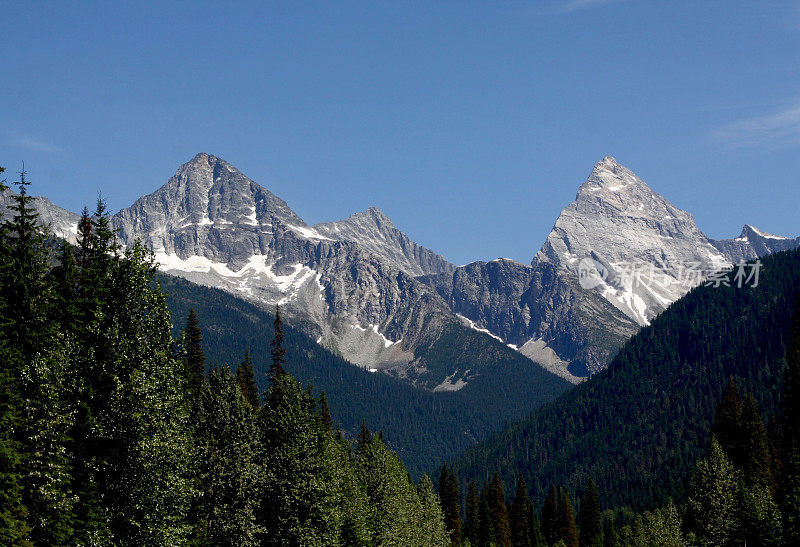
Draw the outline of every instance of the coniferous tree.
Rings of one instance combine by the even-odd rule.
[[[328,402],[324,391],[322,391],[320,395],[320,415],[322,423],[326,430],[331,431],[333,428],[333,422]]]
[[[276,307],[275,319],[273,323],[274,331],[274,337],[271,346],[271,366],[269,372],[271,378],[276,378],[285,373],[285,366],[286,362],[285,355],[285,349],[283,345],[284,338],[282,316],[281,318],[280,307]]]
[[[49,272],[51,257],[47,230],[39,224],[32,197],[28,195],[25,168],[20,173],[17,194],[12,196],[11,217],[4,220],[3,235],[8,254],[2,265],[2,297],[5,305],[3,330],[6,352],[4,364],[15,378],[23,404],[15,432],[21,455],[21,472],[23,502],[27,508],[32,541],[42,544],[64,544],[72,542],[74,537],[74,497],[71,491],[72,475],[71,457],[65,449],[73,418],[73,401],[69,401],[67,365],[72,348],[70,339],[59,339],[53,279]]]
[[[503,546],[507,547],[511,545],[511,533],[505,494],[498,474],[495,472],[489,487],[488,498],[489,509],[495,536],[497,544]]]
[[[474,480],[471,480],[468,489],[466,503],[464,534],[465,538],[469,541],[471,545],[477,545],[479,540],[480,526],[480,503],[477,486]]]
[[[687,511],[688,526],[695,534],[698,539],[716,545],[725,545],[735,533],[737,496],[739,475],[713,435],[707,455],[698,462],[696,470],[691,480]]]
[[[202,384],[200,397],[204,411],[196,425],[197,437],[200,443],[200,492],[197,514],[197,535],[200,542],[215,545],[245,546],[258,544],[256,539],[261,531],[255,520],[256,510],[261,483],[261,470],[258,465],[258,437],[257,426],[250,402],[246,400],[228,368],[212,370],[207,383]]]
[[[781,502],[784,519],[785,541],[789,544],[800,544],[800,299],[797,299],[786,357],[787,366],[784,379],[783,424],[784,440],[783,444],[784,464],[784,479],[781,486]]]
[[[439,495],[442,512],[444,516],[446,528],[448,532],[451,543],[457,544],[461,539],[461,527],[460,508],[461,504],[457,478],[450,472],[445,464],[441,469],[439,483]]]
[[[752,394],[749,394],[744,402],[740,421],[741,429],[741,437],[743,445],[741,448],[745,478],[749,481],[765,485],[771,484],[771,466],[769,445],[765,426],[756,401]]]
[[[543,537],[548,545],[552,545],[561,538],[561,534],[559,512],[559,496],[555,486],[551,485],[550,490],[545,498],[542,513],[542,519],[541,524]]]
[[[614,516],[613,512],[609,510],[604,513],[603,522],[603,547],[617,547],[619,543],[618,533],[615,524]]]
[[[711,430],[717,441],[733,464],[742,465],[741,446],[743,442],[740,423],[742,411],[742,404],[738,386],[732,376],[728,381],[721,400],[718,404]]]
[[[356,441],[357,449],[359,453],[363,452],[373,441],[373,436],[369,429],[368,429],[364,420],[362,420],[359,432],[357,436]]]
[[[28,511],[23,502],[21,447],[16,433],[21,420],[22,400],[18,374],[7,358],[9,349],[7,338],[3,335],[4,330],[0,329],[0,358],[2,362],[0,369],[0,543],[11,546],[29,545],[30,528],[27,521]],[[0,264],[6,264],[10,259],[5,224],[0,224]],[[7,306],[4,296],[0,301],[0,324],[7,325]],[[5,287],[7,270],[0,267],[0,290]],[[9,189],[2,180],[0,184],[0,193]],[[0,173],[4,172],[4,168],[0,166]]]
[[[531,525],[532,507],[528,494],[526,485],[522,475],[520,472],[515,493],[511,508],[511,513],[510,517],[511,523],[512,544],[516,547],[528,547],[531,545],[532,527]]]
[[[602,545],[602,515],[598,493],[593,481],[590,477],[586,484],[580,506],[580,545],[583,547],[597,546]]]
[[[489,499],[490,495],[490,485],[484,482],[479,499],[479,516],[478,520],[479,524],[478,538],[477,545],[485,546],[496,545],[496,535],[492,515]]]
[[[537,516],[536,511],[532,503],[529,503],[530,543],[532,547],[542,547],[545,545],[545,541],[543,537],[539,520]]]
[[[199,319],[193,308],[191,307],[186,321],[185,335],[186,368],[187,382],[187,386],[192,397],[199,395],[203,385],[205,376],[206,368],[205,356],[202,345],[202,331],[199,323]]]
[[[422,475],[417,488],[420,509],[418,521],[417,540],[420,544],[442,546],[453,544],[451,537],[446,525],[446,518],[442,510],[439,498],[434,490],[432,482],[427,475]]]
[[[237,382],[244,397],[254,409],[258,408],[260,403],[258,389],[255,379],[254,366],[248,350],[246,350],[244,358],[237,368],[236,375]]]
[[[561,500],[561,506],[559,510],[560,519],[561,537],[567,547],[578,547],[579,543],[578,531],[571,502],[568,493],[564,490]]]
[[[307,544],[324,543],[324,535],[320,525],[324,515],[324,485],[315,478],[321,476],[324,469],[324,433],[317,413],[317,401],[291,375],[281,374],[273,378],[266,399],[259,412],[259,429],[261,433],[261,446],[260,465],[265,477],[257,523],[264,531],[259,540],[267,544]]]

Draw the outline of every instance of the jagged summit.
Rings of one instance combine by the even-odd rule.
[[[595,288],[612,304],[640,324],[645,324],[690,288],[679,277],[682,266],[691,263],[701,264],[707,269],[723,266],[729,262],[696,225],[692,215],[672,205],[667,199],[650,189],[638,176],[608,155],[597,164],[579,190],[575,201],[562,211],[544,245],[534,258],[533,266],[546,262],[577,275],[582,260],[589,257],[605,265],[611,275]],[[624,279],[624,271],[634,263],[647,265],[668,273],[669,278],[663,284],[644,286],[631,279]]]
[[[275,218],[283,225],[301,231],[308,230],[307,224],[282,200],[263,187],[252,181],[232,165],[218,157],[205,153],[201,153],[179,167],[174,175],[156,191],[139,199],[130,207],[119,212],[113,219],[124,241],[138,234],[154,251],[184,259],[190,256],[198,256],[237,267],[243,266],[251,255],[266,253],[272,237],[272,223]]]
[[[451,272],[456,268],[441,256],[430,250],[417,244],[401,231],[397,229],[391,219],[376,207],[370,207],[365,211],[354,214],[343,220],[315,225],[314,229],[324,236],[334,239],[350,241],[356,243],[363,249],[379,257],[387,263],[409,275],[416,276]]]
[[[627,201],[634,197],[645,199],[655,194],[647,184],[626,167],[618,163],[614,157],[606,156],[595,165],[587,179],[579,188],[575,200],[598,201],[613,201],[621,203]]]

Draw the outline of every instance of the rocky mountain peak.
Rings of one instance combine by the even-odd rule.
[[[596,164],[588,178],[579,189],[576,200],[562,211],[544,245],[534,258],[533,265],[548,262],[577,276],[583,260],[589,258],[602,264],[609,276],[594,287],[612,304],[640,324],[645,324],[691,287],[680,278],[681,268],[691,263],[701,264],[707,269],[724,266],[728,261],[696,225],[691,214],[674,206],[666,199],[649,188],[637,175],[609,156]],[[665,273],[660,284],[643,285],[625,275],[625,271],[633,266],[654,268]]]
[[[615,158],[611,156],[607,156],[595,165],[586,181],[580,186],[576,197],[577,201],[604,202],[614,202],[623,203],[632,199],[648,199],[656,195],[644,182],[625,166],[618,164]]]

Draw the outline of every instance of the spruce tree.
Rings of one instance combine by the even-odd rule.
[[[200,542],[215,545],[257,545],[257,537],[261,531],[255,521],[255,516],[261,484],[261,470],[258,464],[258,431],[251,403],[245,399],[237,383],[227,368],[212,370],[200,394],[204,410],[196,427],[197,437],[200,442],[199,467],[200,493],[195,511],[197,523],[196,534]]]
[[[184,331],[185,335],[186,369],[187,386],[192,397],[198,396],[202,388],[205,378],[206,367],[205,356],[202,344],[203,339],[198,317],[194,309],[190,308]]]
[[[770,452],[766,429],[756,401],[752,394],[749,394],[745,400],[741,417],[741,437],[743,445],[741,448],[745,478],[750,482],[756,482],[763,485],[771,485],[771,469]]]
[[[509,547],[511,544],[511,533],[505,494],[498,473],[494,472],[488,493],[488,504],[496,541],[498,545]]]
[[[618,547],[619,541],[618,533],[615,524],[614,515],[612,511],[609,510],[604,513],[603,522],[603,547]]]
[[[742,435],[740,422],[742,411],[742,404],[737,383],[731,376],[728,381],[722,397],[717,407],[711,432],[716,437],[717,441],[732,463],[739,465],[743,464],[741,456]]]
[[[698,462],[696,470],[690,482],[687,512],[688,526],[700,540],[716,545],[724,545],[734,536],[736,523],[737,493],[740,476],[713,435],[710,446],[706,456]]]
[[[469,541],[471,545],[477,545],[479,540],[480,526],[480,503],[477,486],[474,480],[471,480],[468,487],[466,503],[464,534],[465,538]]]
[[[511,508],[511,513],[510,517],[511,523],[512,544],[516,547],[529,547],[531,544],[532,529],[531,522],[532,510],[532,505],[529,498],[526,484],[520,472],[515,493]]]
[[[556,543],[561,537],[559,510],[559,496],[555,486],[552,484],[545,498],[542,513],[541,527],[543,536],[548,545]]]
[[[536,510],[532,503],[529,503],[529,511],[530,533],[529,537],[530,539],[530,545],[533,547],[542,547],[546,544],[541,529],[540,523],[536,513]]]
[[[451,543],[457,544],[461,539],[461,525],[460,510],[461,502],[457,479],[453,473],[449,471],[445,463],[441,469],[439,483],[439,497],[446,527]]]
[[[782,451],[784,455],[783,469],[784,477],[781,486],[781,505],[785,523],[784,527],[785,541],[789,544],[800,544],[800,297],[795,306],[789,342],[786,355],[787,366],[784,379],[783,418],[782,428],[784,436]]]
[[[248,350],[246,350],[243,361],[238,365],[236,373],[236,378],[241,392],[246,400],[254,409],[258,408],[260,403],[258,389],[255,379],[254,366]]]
[[[70,340],[59,336],[53,278],[50,274],[51,255],[48,231],[40,225],[33,204],[34,198],[28,195],[28,183],[24,167],[20,174],[17,194],[12,196],[11,217],[4,220],[2,233],[8,254],[2,265],[0,296],[4,302],[5,363],[18,386],[23,404],[20,408],[20,420],[14,430],[21,457],[22,500],[27,508],[32,541],[39,544],[66,544],[74,541],[74,496],[71,490],[72,472],[71,456],[67,449],[67,434],[72,426],[74,402],[69,397],[68,363],[72,345]]]
[[[578,547],[579,543],[578,532],[571,502],[568,494],[565,489],[561,501],[561,506],[559,510],[560,518],[561,538],[565,543],[567,547]]]
[[[592,547],[602,545],[602,516],[599,497],[597,490],[591,478],[589,478],[586,484],[580,506],[580,543],[581,547]]]
[[[427,475],[423,475],[420,480],[417,489],[420,511],[417,525],[418,529],[416,540],[422,545],[441,546],[453,544],[452,537],[446,526],[445,518],[439,498],[434,490],[432,482]]]
[[[18,375],[8,358],[8,341],[4,334],[4,329],[0,329],[0,544],[12,546],[29,545],[30,528],[27,521],[28,511],[23,502],[22,475],[20,445],[17,435],[17,431],[21,423],[21,411],[22,401]],[[0,224],[0,264],[5,264],[10,258],[5,226]],[[0,324],[6,325],[7,306],[5,297],[0,292]],[[9,189],[2,180],[0,184],[0,193]],[[0,278],[0,289],[5,286],[6,280]],[[6,270],[0,268],[0,276],[5,277]],[[4,173],[4,168],[0,166],[0,173]]]
[[[357,436],[356,441],[357,451],[362,454],[369,446],[373,440],[373,436],[369,429],[368,429],[364,420],[362,420],[359,432]]]
[[[273,380],[284,374],[286,361],[285,356],[285,349],[283,345],[284,337],[282,317],[281,318],[280,307],[276,307],[275,318],[273,322],[274,332],[274,337],[271,346],[271,366],[269,372],[270,376]]]
[[[478,537],[477,545],[491,545],[496,544],[496,536],[489,499],[490,497],[490,487],[488,483],[484,483],[479,498],[479,516],[478,520],[479,524]]]
[[[333,422],[328,402],[324,391],[322,391],[320,395],[320,415],[322,423],[326,430],[331,431],[333,428]]]

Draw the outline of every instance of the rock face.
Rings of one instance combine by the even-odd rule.
[[[164,186],[113,216],[112,222],[126,245],[138,237],[154,250],[161,269],[200,284],[222,288],[265,306],[280,305],[289,316],[302,323],[320,343],[336,351],[355,364],[375,371],[384,370],[432,390],[443,384],[463,386],[480,372],[480,365],[455,375],[453,370],[433,370],[417,355],[419,348],[431,347],[444,332],[457,328],[478,335],[462,325],[436,291],[413,277],[423,273],[451,272],[456,268],[438,255],[414,243],[375,208],[338,222],[309,227],[287,204],[218,157],[202,153],[180,168]]]
[[[355,243],[365,250],[379,257],[399,270],[411,276],[445,273],[452,273],[456,267],[441,256],[411,240],[408,236],[396,228],[390,219],[374,206],[366,211],[354,214],[344,220],[314,225],[314,229],[332,239],[350,241]]]
[[[593,290],[642,326],[646,324],[699,281],[688,275],[690,269],[706,272],[724,268],[729,261],[696,226],[692,215],[675,207],[664,198],[654,192],[638,177],[611,157],[606,157],[595,166],[586,182],[580,187],[575,201],[562,212],[542,248],[533,259],[533,266],[549,263],[578,277],[581,262],[588,257],[606,268],[606,276],[601,276]]]
[[[59,237],[67,240],[73,243],[76,241],[78,224],[80,216],[54,204],[46,197],[36,196],[32,202],[32,206],[39,216],[38,219],[40,223],[48,227],[52,233]],[[7,219],[14,216],[15,212],[8,207],[13,204],[13,199],[14,193],[9,190],[0,193],[0,214]]]
[[[718,240],[712,242],[717,249],[726,256],[731,263],[736,264],[777,252],[789,250],[800,247],[800,237],[794,239],[765,233],[749,225],[745,225],[739,237],[734,239]]]
[[[697,227],[691,214],[677,208],[650,188],[631,171],[609,156],[597,163],[586,181],[580,186],[575,201],[563,209],[540,251],[535,255],[530,266],[507,260],[474,263],[457,269],[454,273],[423,277],[471,327],[490,332],[555,373],[573,381],[604,368],[619,347],[638,330],[713,271],[777,251],[798,247],[800,241],[762,233],[746,225],[741,237],[733,240],[712,241]]]
[[[379,209],[372,208],[340,221],[308,226],[286,203],[223,160],[208,154],[200,154],[185,164],[160,188],[112,217],[124,245],[139,237],[154,250],[161,269],[201,284],[221,288],[264,306],[279,305],[321,343],[357,365],[376,371],[383,370],[431,390],[458,390],[482,374],[491,374],[491,361],[515,350],[563,378],[574,382],[604,367],[626,340],[713,270],[800,245],[800,240],[771,235],[746,225],[740,238],[712,241],[695,225],[692,215],[675,207],[612,157],[599,161],[579,189],[575,201],[565,208],[530,265],[503,259],[457,267],[404,235]],[[43,220],[58,235],[74,241],[79,217],[39,197],[34,203]],[[470,346],[469,356],[452,355],[451,340]],[[0,197],[0,209],[11,198],[8,191]]]

